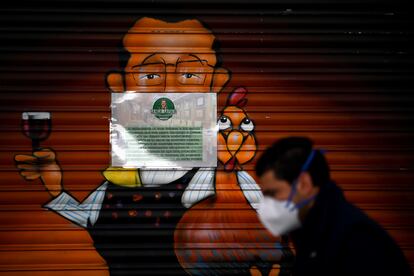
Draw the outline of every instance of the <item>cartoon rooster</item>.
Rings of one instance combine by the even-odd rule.
[[[240,87],[233,91],[228,98],[226,105],[218,120],[218,160],[224,166],[216,170],[204,169],[204,176],[196,178],[192,182],[184,197],[192,201],[197,202],[192,196],[209,194],[209,198],[201,200],[186,212],[178,224],[175,231],[175,253],[182,267],[192,275],[283,275],[283,263],[288,261],[291,256],[290,250],[284,247],[281,238],[273,236],[263,228],[259,221],[255,210],[262,196],[260,189],[254,179],[240,166],[252,160],[255,155],[257,147],[254,131],[254,123],[243,109],[247,103],[247,90]]]

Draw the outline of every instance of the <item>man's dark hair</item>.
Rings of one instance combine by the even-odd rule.
[[[300,175],[302,167],[306,161],[313,149],[313,142],[309,138],[303,137],[287,137],[277,141],[260,156],[256,164],[256,173],[259,177],[268,171],[272,169],[276,178],[287,181],[291,184]],[[330,181],[330,171],[329,166],[323,154],[318,149],[307,171],[310,173],[314,186],[321,186]]]

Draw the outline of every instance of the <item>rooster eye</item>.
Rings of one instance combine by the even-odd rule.
[[[219,130],[223,130],[227,129],[231,127],[231,123],[230,119],[226,116],[221,116],[219,119],[218,126],[219,124]]]
[[[244,118],[242,122],[240,127],[241,127],[242,130],[247,131],[253,131],[254,129],[254,125],[252,121],[248,118]]]

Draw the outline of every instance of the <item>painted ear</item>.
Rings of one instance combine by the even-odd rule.
[[[248,92],[246,88],[242,87],[237,87],[239,88],[234,89],[232,93],[229,96],[227,102],[227,106],[236,106],[240,108],[242,108],[246,106],[247,102],[247,97],[246,99],[247,92]]]
[[[124,80],[123,74],[119,72],[109,72],[106,76],[106,85],[108,89],[112,92],[123,92],[125,91]]]
[[[216,68],[214,72],[212,81],[211,86],[211,91],[215,93],[217,93],[221,92],[221,91],[230,79],[230,76],[231,74],[229,70],[219,67],[221,68]]]

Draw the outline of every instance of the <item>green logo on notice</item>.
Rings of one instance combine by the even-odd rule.
[[[157,99],[154,103],[151,111],[155,116],[157,118],[161,120],[167,120],[173,116],[176,112],[174,104],[171,100],[165,97]]]

